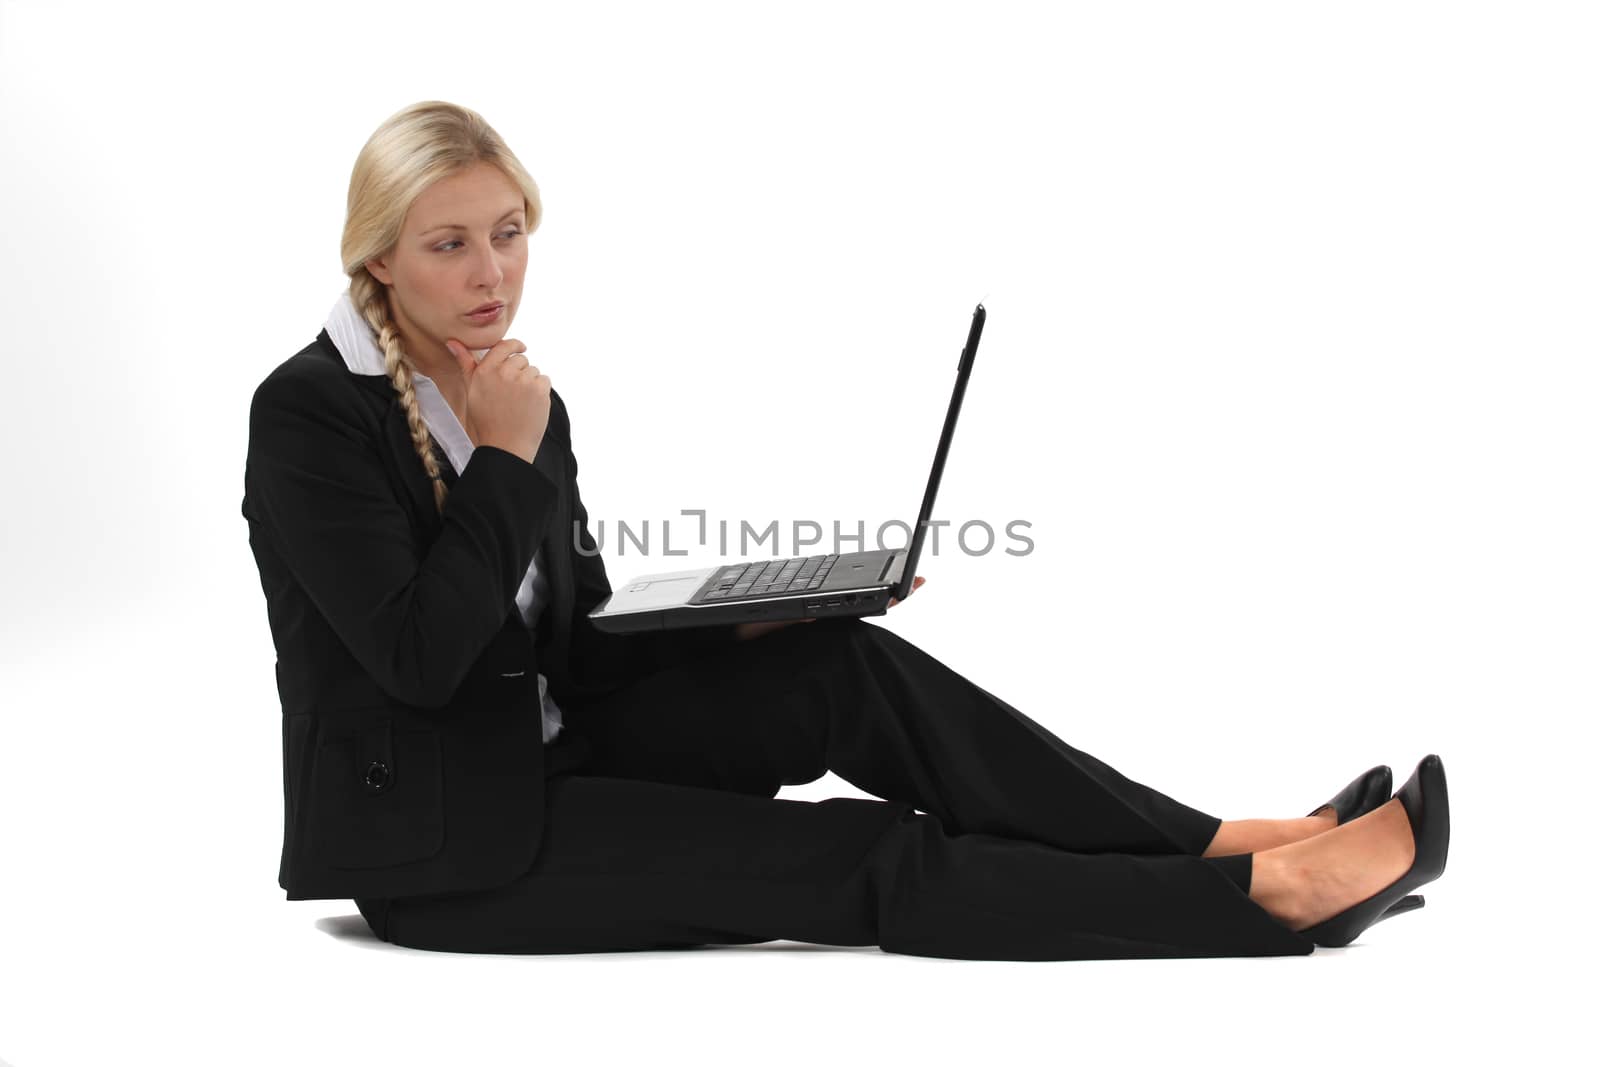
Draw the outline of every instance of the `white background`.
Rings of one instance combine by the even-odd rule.
[[[105,1063],[896,1062],[1050,1061],[1323,1062],[1575,1051],[1591,961],[1590,741],[1597,700],[1597,82],[1592,7],[1552,3],[724,4],[82,4],[0,0],[5,260],[4,732],[0,757],[0,1057],[20,1067]],[[990,314],[938,503],[939,518],[1031,522],[1032,554],[924,555],[925,588],[879,621],[1123,772],[1225,818],[1301,815],[1374,762],[1404,779],[1425,752],[1444,756],[1453,792],[1452,864],[1421,912],[1378,926],[1351,949],[1269,960],[961,962],[792,943],[691,952],[522,958],[414,952],[374,941],[350,902],[282,900],[280,718],[264,601],[239,512],[249,396],[261,378],[313,338],[344,282],[337,251],[349,170],[363,141],[387,115],[429,97],[474,107],[500,131],[540,184],[545,210],[514,328],[570,405],[586,503],[607,524],[705,508],[714,520],[913,519],[974,303]],[[614,557],[611,580],[716,558]],[[832,775],[783,796],[862,795]]]

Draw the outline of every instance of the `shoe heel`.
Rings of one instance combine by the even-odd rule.
[[[1409,911],[1417,910],[1425,906],[1425,898],[1419,894],[1407,894],[1391,905],[1374,921],[1374,925],[1385,920]]]

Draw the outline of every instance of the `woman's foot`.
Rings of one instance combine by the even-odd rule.
[[[1337,826],[1337,815],[1330,813],[1328,817],[1319,816],[1285,819],[1250,819],[1223,821],[1202,855],[1207,857],[1259,852],[1322,834]]]
[[[1412,867],[1416,846],[1409,818],[1398,796],[1367,814],[1306,839],[1257,852],[1253,858],[1250,897],[1281,922],[1297,931],[1316,925],[1391,886]]]
[[[1220,856],[1262,851],[1317,835],[1374,810],[1387,801],[1392,792],[1392,770],[1386,765],[1378,765],[1358,776],[1339,791],[1331,800],[1299,819],[1260,819],[1223,822],[1202,856]]]
[[[1352,780],[1327,802],[1310,812],[1310,816],[1325,816],[1331,819],[1333,825],[1349,822],[1375,809],[1390,799],[1394,792],[1392,769],[1386,765],[1377,765]]]

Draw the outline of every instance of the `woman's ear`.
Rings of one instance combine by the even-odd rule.
[[[364,264],[367,270],[381,283],[385,285],[392,285],[392,277],[388,269],[381,259],[367,259]]]

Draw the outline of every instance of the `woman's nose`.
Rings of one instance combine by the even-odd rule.
[[[472,275],[470,280],[474,287],[480,287],[492,289],[499,285],[504,275],[504,270],[499,261],[499,256],[493,249],[486,249],[476,254],[472,266]]]

